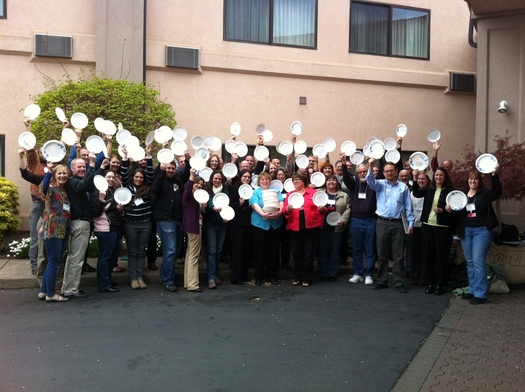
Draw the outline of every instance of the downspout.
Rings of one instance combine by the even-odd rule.
[[[147,14],[147,0],[143,0],[144,2],[144,6],[143,19],[144,17],[143,26],[143,85],[146,85],[146,34],[147,28],[146,30]]]
[[[475,24],[472,17],[472,9],[469,3],[467,1],[467,3],[469,7],[470,18],[469,23],[468,38],[468,42],[471,47],[476,48],[477,48],[477,42],[475,42],[473,37]],[[464,0],[466,1],[468,0]]]

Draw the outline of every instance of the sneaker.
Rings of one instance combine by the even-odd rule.
[[[470,300],[474,298],[474,295],[471,293],[465,293],[461,295],[461,299],[466,300]]]
[[[142,289],[146,289],[147,287],[147,286],[142,277],[138,277],[137,281],[139,285],[139,288]]]
[[[140,284],[139,286],[138,280],[132,280],[131,283],[131,287],[133,290],[137,290],[140,289]]]
[[[488,299],[486,298],[473,297],[473,298],[469,300],[469,303],[473,305],[475,305],[484,304],[488,302]]]
[[[373,283],[373,278],[369,276],[366,276],[365,281],[365,285],[373,285],[374,281]]]
[[[353,275],[353,277],[349,279],[349,282],[352,283],[358,283],[363,281],[363,277],[358,275]]]

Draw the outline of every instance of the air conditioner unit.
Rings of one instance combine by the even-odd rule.
[[[192,69],[199,69],[200,65],[200,53],[199,49],[195,48],[184,47],[170,46],[166,46],[166,66],[170,67],[174,67]]]
[[[476,92],[476,80],[474,74],[465,74],[450,72],[450,76],[449,89],[450,91],[469,92]]]
[[[71,36],[61,36],[53,35],[35,34],[35,55],[38,56],[56,57],[67,58],[72,58],[72,40],[73,40]]]

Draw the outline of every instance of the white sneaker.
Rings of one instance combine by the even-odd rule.
[[[365,281],[365,285],[372,285],[374,283],[372,277],[368,276],[366,276]]]
[[[362,277],[358,275],[353,275],[353,277],[349,279],[349,282],[352,283],[358,283],[363,281],[363,277]]]

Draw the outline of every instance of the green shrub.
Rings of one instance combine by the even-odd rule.
[[[0,177],[0,244],[3,244],[4,238],[11,232],[19,229],[21,221],[19,215],[19,194],[17,185],[13,182],[8,180],[4,177]]]

